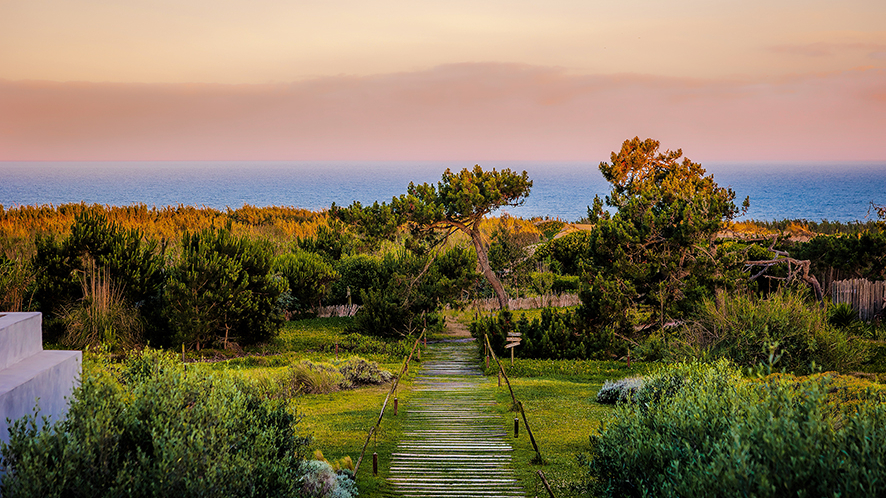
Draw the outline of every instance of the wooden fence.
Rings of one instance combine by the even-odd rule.
[[[886,281],[879,281],[873,282],[863,279],[852,279],[848,280],[834,281],[831,285],[831,295],[833,303],[849,303],[858,313],[860,320],[869,321],[878,313],[883,310],[886,303]]]

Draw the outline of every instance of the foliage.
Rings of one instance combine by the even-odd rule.
[[[596,395],[596,402],[606,404],[615,404],[618,402],[627,402],[635,399],[638,392],[643,385],[644,381],[642,377],[629,377],[615,381],[606,381]]]
[[[540,236],[537,228],[533,225],[514,223],[512,217],[504,215],[500,219],[492,234],[488,252],[490,266],[500,280],[519,288],[525,287],[530,281],[530,273],[535,267],[534,261],[530,259],[527,247],[538,242]]]
[[[239,496],[299,496],[297,485],[306,440],[295,433],[298,419],[282,400],[275,401],[260,398],[250,385],[224,374],[207,375],[186,367],[170,356],[151,350],[129,357],[119,380],[112,377],[113,366],[85,364],[80,386],[75,389],[67,419],[50,426],[42,425],[33,417],[14,422],[9,443],[0,445],[7,472],[2,478],[3,497],[36,496],[105,497],[193,496],[210,497]]]
[[[847,235],[817,236],[807,242],[798,244],[794,250],[794,254],[797,258],[812,260],[812,270],[814,274],[822,275],[831,268],[841,271],[849,278],[864,278],[870,280],[886,280],[886,231],[876,230]]]
[[[359,291],[363,305],[355,316],[354,330],[377,336],[403,336],[426,327],[428,322],[435,324],[437,319],[429,315],[446,304],[454,302],[473,282],[475,278],[471,262],[472,256],[467,249],[455,247],[445,251],[435,259],[431,254],[421,255],[405,250],[387,254],[383,257],[373,288]]]
[[[502,311],[497,316],[483,317],[471,323],[470,329],[472,336],[478,339],[478,346],[483,350],[484,336],[488,336],[492,348],[499,356],[510,354],[505,350],[508,334],[516,333],[521,335],[521,344],[515,349],[515,356],[522,358],[549,359],[608,359],[614,355],[620,355],[627,352],[622,343],[614,337],[611,330],[605,328],[590,329],[571,311],[546,308],[542,310],[540,318],[529,321],[524,315],[517,321],[509,311]]]
[[[35,273],[30,261],[26,260],[8,258],[0,253],[0,310],[12,312],[26,311],[30,308],[33,294]]]
[[[228,229],[212,230],[186,234],[182,237],[180,258],[173,268],[165,292],[166,312],[174,332],[171,343],[204,345],[217,340],[221,334],[225,341],[233,337],[245,344],[251,344],[268,339],[278,331],[282,320],[277,308],[278,299],[286,287],[286,283],[274,277],[271,265],[272,252],[267,243],[234,236]]]
[[[603,210],[603,202],[597,197],[589,211],[590,222],[596,225],[584,243],[590,249],[583,258],[585,287],[580,294],[583,304],[581,311],[583,317],[597,327],[612,325],[623,333],[633,332],[626,318],[629,308],[646,307],[652,311],[651,320],[662,325],[669,319],[682,317],[702,296],[714,294],[714,289],[731,287],[739,277],[739,269],[724,268],[720,263],[713,241],[716,232],[738,212],[733,202],[735,194],[730,189],[719,187],[700,165],[682,157],[682,150],[659,152],[659,141],[635,138],[624,142],[620,152],[611,154],[611,163],[600,163],[601,174],[613,185],[605,204],[617,211],[611,215]]]
[[[308,498],[350,498],[358,495],[356,484],[353,479],[353,475],[345,471],[336,472],[328,462],[319,460],[310,460],[304,466],[306,471],[299,480],[301,496]]]
[[[743,381],[738,371],[723,361],[713,365],[681,364],[667,368],[649,378],[637,394],[637,402],[621,403],[597,435],[592,435],[587,486],[601,496],[875,496],[886,492],[882,477],[886,460],[886,447],[875,442],[886,436],[886,407],[878,396],[870,396],[858,403],[851,414],[836,416],[827,409],[827,394],[831,384],[827,377],[813,378],[798,382],[775,378],[754,382]]]
[[[537,227],[542,233],[544,239],[548,240],[552,239],[555,235],[559,233],[566,224],[565,222],[557,220],[549,220],[547,219],[537,223]]]
[[[478,165],[471,170],[465,169],[455,174],[448,168],[436,186],[427,183],[419,185],[410,184],[405,195],[392,199],[391,208],[405,220],[429,230],[443,229],[449,231],[459,230],[470,237],[483,275],[494,289],[502,309],[507,308],[508,298],[501,284],[489,264],[486,245],[481,236],[479,225],[484,216],[501,207],[521,205],[529,193],[532,183],[525,171],[519,174],[508,169],[485,171]]]
[[[51,236],[37,236],[36,241],[36,252],[32,263],[37,272],[37,290],[35,296],[41,310],[50,320],[58,316],[66,307],[84,298],[83,287],[78,276],[92,264],[103,269],[106,277],[112,279],[120,287],[123,299],[135,307],[151,326],[149,331],[155,335],[164,327],[160,317],[160,299],[165,281],[163,248],[155,241],[147,240],[138,229],[124,229],[101,214],[86,212],[76,216],[69,236],[61,240]]]
[[[561,273],[567,275],[579,275],[581,272],[582,262],[593,250],[592,246],[597,240],[591,232],[582,230],[570,233],[556,239],[551,240],[539,248],[536,253],[539,258],[548,258],[557,262]]]
[[[329,291],[331,283],[340,277],[331,264],[315,253],[308,252],[297,248],[292,252],[283,254],[273,258],[273,272],[281,274],[288,284],[288,297],[286,310],[300,317],[308,313],[312,309],[320,305],[323,299]]]
[[[339,367],[339,370],[347,381],[353,386],[377,385],[389,382],[394,376],[391,372],[381,369],[376,362],[371,362],[359,357],[352,357]]]
[[[769,364],[792,371],[806,371],[815,365],[822,368],[845,371],[857,368],[867,357],[864,343],[848,336],[845,330],[833,327],[828,322],[828,311],[808,303],[800,293],[787,289],[781,289],[765,297],[742,294],[729,295],[720,305],[713,299],[704,299],[692,323],[684,327],[682,344],[674,345],[678,354],[699,358],[727,358],[742,366]]]
[[[393,210],[391,205],[384,203],[380,204],[376,201],[370,206],[364,208],[359,201],[356,201],[345,209],[333,203],[330,209],[330,215],[343,222],[347,225],[353,227],[361,239],[365,248],[374,249],[378,247],[382,241],[390,241],[395,239],[400,227],[404,222],[398,214]]]
[[[301,394],[324,394],[352,387],[350,383],[336,367],[328,363],[315,363],[308,360],[303,360],[290,368],[285,381],[290,395]]]
[[[350,253],[353,242],[353,236],[346,232],[340,223],[333,222],[329,224],[319,226],[315,236],[311,236],[298,239],[298,246],[303,250],[321,255],[329,261],[336,261],[342,258],[346,254]]]
[[[124,298],[122,289],[112,281],[105,270],[91,265],[80,275],[83,297],[81,301],[64,309],[61,315],[66,331],[62,341],[65,345],[79,349],[106,347],[110,350],[120,351],[134,348],[142,343],[143,325],[137,311]]]

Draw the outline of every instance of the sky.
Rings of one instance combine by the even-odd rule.
[[[530,1],[394,0],[126,0],[0,0],[0,160],[540,160],[601,161],[632,136],[658,139],[664,149],[679,149],[696,161],[886,161],[886,3],[882,0],[569,0]]]

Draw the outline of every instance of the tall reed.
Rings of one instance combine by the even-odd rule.
[[[137,309],[124,299],[123,287],[115,284],[105,268],[99,267],[90,260],[86,265],[86,270],[79,273],[83,297],[80,301],[64,309],[63,318],[66,330],[63,342],[68,346],[78,348],[106,346],[112,350],[129,349],[141,343],[143,329],[143,325]]]

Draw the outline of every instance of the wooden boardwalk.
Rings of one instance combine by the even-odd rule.
[[[511,446],[500,416],[493,412],[495,383],[485,378],[477,367],[475,345],[467,340],[429,345],[424,361],[415,381],[414,393],[405,413],[403,436],[391,460],[390,481],[398,496],[407,497],[462,497],[509,498],[526,496],[511,470]]]

